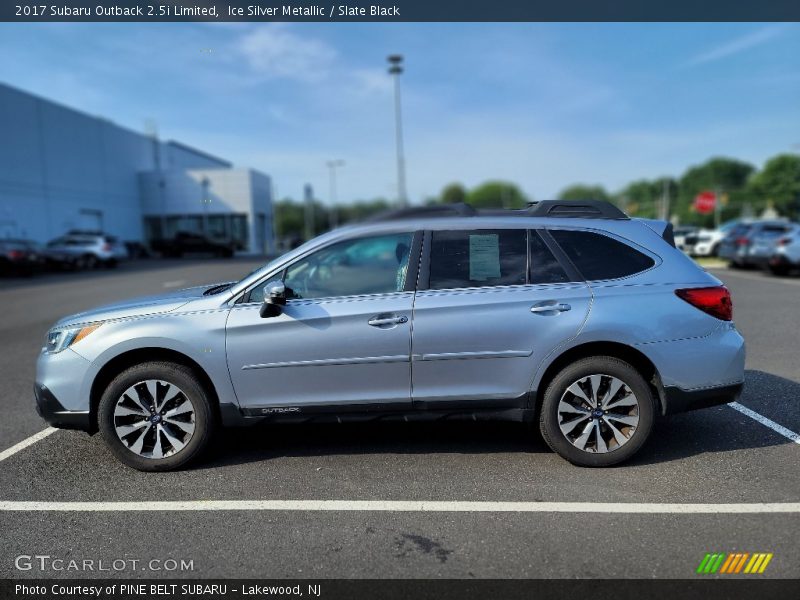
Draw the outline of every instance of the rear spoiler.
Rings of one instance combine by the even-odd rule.
[[[674,233],[672,223],[666,221],[650,219],[638,219],[646,225],[673,247],[675,247]]]

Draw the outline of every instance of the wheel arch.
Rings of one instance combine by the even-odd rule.
[[[209,393],[210,399],[217,418],[220,418],[220,403],[218,394],[212,380],[203,368],[194,360],[181,352],[166,348],[150,347],[129,350],[112,358],[99,370],[92,383],[90,391],[90,419],[91,433],[95,433],[98,429],[98,408],[102,394],[115,377],[130,367],[147,362],[169,362],[182,365],[192,370],[205,390]]]
[[[611,341],[593,341],[577,345],[566,350],[556,357],[546,368],[532,396],[535,419],[538,419],[538,415],[547,386],[558,373],[567,366],[581,359],[596,356],[608,356],[620,359],[630,364],[641,373],[650,386],[658,405],[658,412],[663,415],[666,406],[664,389],[659,372],[651,360],[639,350],[629,345]]]

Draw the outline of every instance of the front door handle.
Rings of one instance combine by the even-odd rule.
[[[546,301],[544,302],[538,303],[531,307],[530,311],[535,314],[557,314],[571,310],[571,305],[566,303],[559,303],[555,301]]]
[[[368,323],[370,326],[379,327],[390,325],[403,324],[407,322],[408,318],[404,316],[378,317],[374,317],[369,319]]]

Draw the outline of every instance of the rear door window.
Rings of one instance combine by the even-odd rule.
[[[764,225],[758,235],[765,237],[776,237],[786,233],[791,230],[791,227],[786,225]]]
[[[523,229],[502,229],[498,230],[475,230],[433,231],[431,237],[429,289],[444,289],[508,285],[524,285],[527,280],[527,231]]]
[[[653,259],[628,245],[608,236],[593,232],[569,230],[550,230],[551,235],[587,281],[613,279],[629,276],[651,268],[655,263]]]

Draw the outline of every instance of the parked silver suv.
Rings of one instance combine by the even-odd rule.
[[[461,205],[402,211],[320,236],[235,283],[188,289],[101,308],[62,319],[50,331],[38,362],[35,395],[39,413],[54,426],[101,433],[118,459],[137,469],[154,471],[179,468],[202,452],[216,427],[270,421],[341,421],[349,419],[500,419],[537,422],[548,445],[568,461],[585,466],[608,466],[632,457],[648,439],[656,416],[733,401],[743,387],[744,342],[733,324],[731,298],[725,287],[674,247],[668,223],[631,219],[608,203],[545,201],[526,210],[478,212]]]
[[[116,237],[105,234],[101,232],[73,230],[66,235],[51,241],[47,244],[47,253],[61,263],[68,263],[77,268],[88,269],[93,269],[101,265],[111,268],[116,267],[119,262],[128,259],[128,252],[124,245]]]

